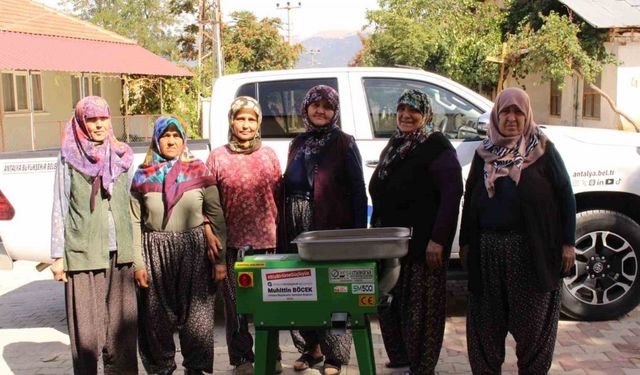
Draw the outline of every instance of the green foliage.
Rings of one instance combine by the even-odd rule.
[[[543,80],[554,79],[561,81],[577,72],[591,83],[605,64],[615,63],[615,59],[607,53],[603,44],[607,37],[607,30],[598,30],[581,21],[565,6],[557,0],[539,0],[535,1],[513,0],[507,1],[503,9],[498,9],[494,3],[469,0],[379,0],[380,9],[368,12],[367,17],[374,32],[367,38],[363,38],[365,47],[355,58],[353,65],[370,66],[408,65],[439,73],[476,89],[495,87],[499,77],[499,64],[488,62],[487,57],[498,61],[502,60],[502,41],[507,43],[507,54],[504,59],[507,68],[518,78],[531,73],[540,73]]]
[[[579,37],[582,25],[571,21],[568,16],[551,11],[548,16],[538,15],[543,22],[537,30],[533,28],[531,22],[522,21],[516,35],[511,34],[508,39],[509,51],[507,59],[507,65],[512,67],[515,77],[523,77],[533,72],[540,72],[542,81],[555,80],[562,83],[564,78],[578,72],[589,82],[593,82],[598,74],[602,71],[603,64],[616,62],[609,54],[600,59],[596,56],[591,55],[584,49]]]
[[[365,42],[365,48],[353,64],[368,66],[378,65],[383,66],[408,65],[439,73],[477,89],[496,86],[499,66],[486,60],[486,56],[492,53],[501,40],[500,26],[502,22],[503,15],[495,4],[479,2],[475,0],[379,0],[380,9],[368,12],[367,17],[374,31]]]
[[[293,66],[298,59],[302,49],[301,44],[289,45],[279,32],[283,22],[278,18],[264,18],[259,21],[253,13],[246,11],[231,13],[231,21],[223,31],[223,49],[226,74],[240,72],[286,69]]]
[[[165,0],[62,0],[61,3],[70,6],[73,10],[75,15],[94,24],[136,41],[140,45],[153,52],[165,56],[175,56],[177,51],[176,44],[176,37],[169,31],[175,25],[175,20],[171,14]]]
[[[523,23],[527,23],[532,31],[536,32],[543,27],[546,22],[548,16],[553,13],[562,16],[567,16],[563,20],[576,26],[577,36],[580,47],[589,55],[600,61],[606,61],[609,57],[602,43],[606,41],[607,35],[607,29],[598,29],[580,20],[570,9],[558,0],[540,0],[534,1],[510,0],[505,4],[506,16],[503,23],[502,28],[505,41],[509,35],[515,35],[521,31]]]

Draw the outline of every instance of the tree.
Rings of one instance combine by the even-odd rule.
[[[292,67],[298,59],[303,47],[299,44],[289,45],[279,31],[283,22],[278,18],[264,18],[259,21],[253,13],[245,11],[231,13],[231,21],[223,30],[223,49],[225,65],[225,73],[272,70]]]
[[[177,51],[176,44],[176,36],[170,31],[176,26],[176,20],[170,13],[166,1],[162,0],[62,0],[62,3],[71,6],[75,16],[97,25],[133,40],[145,48],[157,54],[169,57],[175,57]]]
[[[379,0],[380,9],[367,12],[367,18],[374,31],[365,41],[365,48],[356,58],[353,65],[375,66],[408,65],[439,73],[479,90],[493,88],[497,81],[498,67],[486,60],[486,56],[492,53],[501,40],[501,27],[503,15],[495,4],[479,2],[475,0]]]
[[[527,16],[519,25],[515,34],[506,34],[508,52],[505,57],[504,63],[507,68],[512,70],[514,77],[519,78],[524,77],[531,73],[539,73],[542,81],[552,81],[563,82],[565,77],[576,75],[584,79],[585,83],[604,98],[615,113],[624,118],[640,133],[640,129],[633,119],[618,108],[613,99],[593,83],[605,65],[618,63],[614,56],[606,52],[603,42],[605,33],[595,30],[581,22],[573,19],[571,14],[562,15],[551,9],[546,16],[539,12],[537,16]]]

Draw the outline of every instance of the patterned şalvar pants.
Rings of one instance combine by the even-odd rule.
[[[65,286],[66,309],[72,355],[74,374],[79,375],[98,374],[98,358],[102,355],[105,375],[116,374],[120,375],[137,374],[136,337],[137,312],[135,300],[136,295],[132,264],[116,265],[117,252],[110,252],[110,269],[68,272],[68,281]]]
[[[469,300],[467,322],[467,343],[470,364],[474,375],[487,375],[500,374],[505,355],[505,339],[508,332],[512,334],[516,342],[516,352],[519,374],[534,375],[547,374],[552,362],[558,324],[560,303],[559,290],[548,292],[541,292],[535,289],[537,280],[526,244],[522,235],[515,232],[483,232],[480,237],[480,250],[482,281],[482,294],[470,293]]]
[[[181,351],[184,358],[183,365],[186,369],[213,372],[214,320],[215,285],[212,279],[212,266],[207,254],[207,248],[203,225],[183,232],[145,232],[143,238],[143,255],[149,275],[149,289],[140,289],[138,301],[139,305],[139,347],[143,365],[148,373],[158,373],[176,368],[175,359],[175,347],[173,334],[177,330],[179,335]]]
[[[390,363],[409,363],[412,374],[428,375],[433,374],[438,360],[443,340],[446,314],[446,265],[436,270],[430,270],[425,262],[409,262],[403,259],[399,278],[396,285],[391,292],[393,298],[389,306],[379,308],[379,321],[384,344]]]
[[[339,366],[349,363],[352,338],[352,332],[347,330],[344,334],[336,335],[327,330],[320,330],[311,330],[291,331],[293,343],[300,353],[305,353],[314,350],[319,345],[322,352],[325,357],[325,362],[332,365]],[[287,238],[291,241],[299,234],[306,231],[313,230],[313,203],[309,198],[294,197],[287,198],[285,216],[287,223]]]

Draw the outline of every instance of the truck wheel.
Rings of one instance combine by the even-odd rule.
[[[568,316],[580,320],[594,321],[614,319],[629,312],[637,306],[640,301],[640,225],[625,215],[612,211],[592,210],[579,213],[577,217],[576,242],[576,262],[571,276],[564,278],[561,290],[562,305],[561,311]]]

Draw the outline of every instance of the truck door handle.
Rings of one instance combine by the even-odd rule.
[[[372,168],[376,168],[379,162],[378,160],[367,160],[365,164],[367,167]]]

